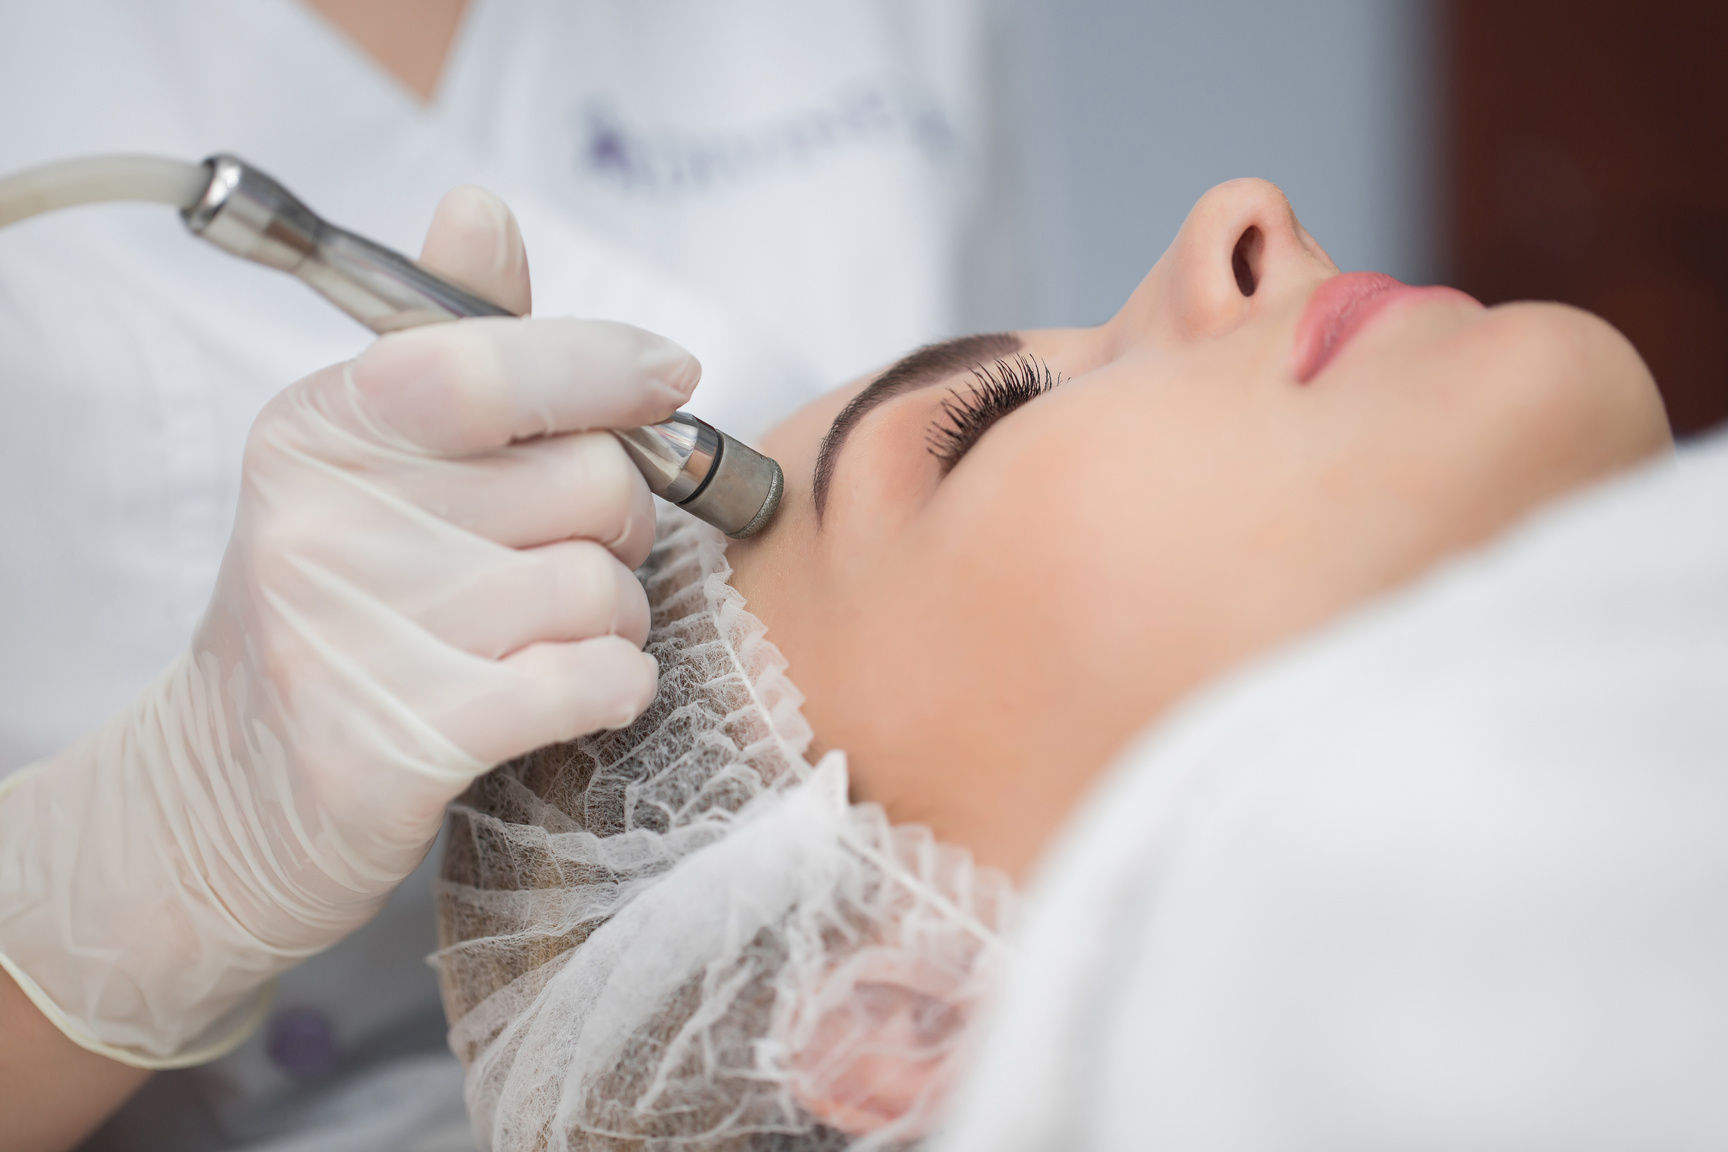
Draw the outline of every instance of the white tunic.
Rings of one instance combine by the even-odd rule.
[[[1128,754],[1069,826],[1035,888],[1019,930],[1022,949],[940,1152],[1202,1148],[1224,1152],[1396,1149],[1721,1149],[1728,1143],[1728,631],[1728,434],[1548,514],[1493,548],[1206,693]]]
[[[537,313],[614,317],[662,332],[691,348],[707,368],[692,409],[747,438],[803,399],[929,339],[1011,320],[1018,286],[1008,143],[994,89],[1005,73],[1000,7],[980,0],[869,0],[816,4],[754,0],[473,0],[435,100],[423,107],[315,14],[291,0],[63,0],[0,8],[0,173],[63,157],[116,151],[194,158],[229,150],[261,166],[334,221],[413,254],[440,193],[459,182],[489,185],[517,207],[530,253]],[[204,246],[161,206],[93,206],[30,221],[0,233],[0,776],[57,749],[119,707],[185,644],[212,586],[234,508],[244,433],[266,398],[313,368],[354,355],[370,336],[297,282]],[[382,925],[282,982],[285,1006],[323,1005],[346,1055],[428,1006],[431,917],[423,885],[393,903]],[[288,1090],[254,1045],[223,1065],[252,1099]],[[394,1146],[374,1129],[360,1146]]]

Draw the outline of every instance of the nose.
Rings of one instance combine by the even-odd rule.
[[[1338,272],[1334,263],[1299,223],[1285,195],[1274,185],[1262,179],[1237,179],[1215,186],[1196,202],[1173,243],[1113,322],[1148,327],[1178,338],[1213,336],[1228,330],[1260,311],[1275,307],[1312,284]]]

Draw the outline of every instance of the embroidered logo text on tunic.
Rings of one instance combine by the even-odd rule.
[[[608,98],[594,97],[577,112],[577,168],[630,194],[658,197],[707,193],[781,169],[807,166],[851,148],[908,142],[932,163],[945,164],[961,149],[960,135],[932,93],[908,84],[861,80],[840,88],[830,99],[763,124],[738,129],[697,132],[668,127],[645,127],[631,124]]]

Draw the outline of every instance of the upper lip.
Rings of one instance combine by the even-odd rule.
[[[1416,294],[1443,296],[1474,302],[1467,294],[1444,286],[1412,287],[1382,273],[1354,272],[1335,276],[1323,283],[1310,297],[1297,327],[1294,350],[1295,374],[1299,383],[1312,380],[1372,318],[1394,300]]]

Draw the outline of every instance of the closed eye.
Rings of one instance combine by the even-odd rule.
[[[1019,354],[1010,360],[1002,359],[972,370],[974,383],[966,391],[951,388],[927,434],[927,448],[940,464],[942,475],[946,476],[994,424],[1019,407],[1053,389],[1062,382],[1042,359]]]

